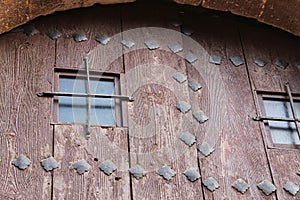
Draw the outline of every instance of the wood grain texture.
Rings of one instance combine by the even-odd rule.
[[[300,198],[300,194],[298,191],[297,195],[293,196],[283,189],[284,185],[289,181],[293,182],[299,186],[300,182],[300,176],[296,174],[299,173],[300,164],[299,155],[299,150],[292,150],[274,149],[270,149],[268,152],[270,159],[271,166],[272,172],[274,179],[275,184],[277,188],[277,193],[278,199],[293,200],[298,199]]]
[[[132,177],[132,191],[133,199],[203,199],[200,179],[195,182],[189,182],[182,172],[191,167],[198,168],[197,159],[196,146],[189,147],[179,140],[179,137],[183,131],[193,131],[191,124],[192,117],[191,112],[182,115],[176,108],[177,101],[189,101],[187,82],[180,84],[175,81],[172,77],[176,72],[186,73],[185,62],[181,55],[177,55],[170,52],[167,45],[174,42],[182,43],[181,34],[170,24],[170,20],[178,17],[172,5],[167,4],[160,7],[153,7],[149,4],[146,4],[142,7],[137,6],[125,7],[122,12],[123,30],[123,39],[130,39],[136,42],[136,46],[129,50],[124,47],[125,79],[126,81],[127,95],[134,95],[135,101],[129,104],[129,111],[128,116],[131,166],[138,164],[145,168],[148,172],[146,176],[139,180]],[[170,181],[166,181],[155,172],[164,165],[168,165],[177,173]],[[160,46],[160,50],[147,50],[144,42],[150,39],[155,40]],[[143,28],[144,27],[158,27],[169,28],[168,30],[160,29]],[[142,28],[135,30],[133,28]]]
[[[229,60],[230,56],[238,55],[243,57],[243,54],[236,25],[230,17],[225,15],[217,15],[213,13],[208,14],[204,11],[187,9],[182,16],[184,25],[191,28],[195,31],[191,37],[198,43],[199,47],[195,49],[194,42],[187,38],[184,39],[184,48],[192,48],[199,59],[192,65],[187,66],[189,78],[198,81],[203,87],[200,92],[194,92],[190,91],[190,96],[193,108],[200,109],[209,117],[208,121],[198,126],[197,133],[198,143],[206,142],[213,146],[215,150],[210,156],[205,157],[199,152],[199,160],[201,168],[202,180],[212,176],[220,183],[220,188],[213,192],[204,188],[205,199],[277,199],[274,194],[267,197],[255,186],[264,179],[271,179],[271,176],[259,127],[251,118],[255,111],[253,99],[245,65],[236,68]],[[232,184],[237,178],[242,178],[249,183],[250,189],[243,195],[232,188]],[[217,54],[222,56],[222,65],[216,65],[207,62],[210,54]],[[197,24],[193,23],[197,19]]]
[[[242,37],[247,61],[248,61],[249,72],[254,85],[254,89],[281,92],[286,92],[284,85],[288,81],[293,92],[298,93],[300,92],[300,80],[297,76],[300,71],[296,64],[300,59],[300,39],[284,32],[268,27],[256,24],[246,26],[242,25]],[[285,60],[290,65],[285,69],[278,68],[275,64],[277,58]],[[261,58],[269,63],[263,68],[257,66],[254,62],[255,58]]]
[[[292,92],[299,93],[300,89],[298,76],[299,70],[295,65],[296,60],[300,58],[299,50],[300,39],[289,34],[264,27],[260,25],[246,27],[241,25],[242,33],[242,40],[248,62],[249,71],[252,83],[253,89],[260,90],[264,90],[276,92],[286,92],[285,83],[289,82]],[[298,172],[300,160],[299,159],[299,149],[269,149],[266,147],[274,181],[277,188],[277,193],[278,199],[299,199],[299,193],[294,197],[285,191],[283,188],[287,181],[291,181],[299,185],[299,176],[295,174]],[[274,59],[281,58],[287,61],[289,65],[286,70],[281,69],[275,66]],[[259,57],[267,61],[268,63],[265,67],[261,68],[254,64],[253,60]],[[267,135],[263,124],[262,125],[262,131],[266,141],[270,142],[271,140],[270,135]],[[250,34],[251,30],[257,30],[255,31]]]
[[[87,9],[68,11],[68,14],[64,14],[56,15],[56,19],[60,21],[59,25],[57,29],[63,32],[63,37],[57,41],[57,60],[56,67],[61,68],[84,68],[83,62],[83,58],[88,57],[89,59],[89,66],[91,70],[114,72],[118,73],[123,72],[122,61],[122,57],[113,57],[116,55],[122,55],[122,50],[120,42],[120,35],[115,36],[112,42],[113,44],[108,43],[107,48],[95,41],[95,36],[100,33],[106,34],[107,36],[111,37],[120,32],[121,28],[120,10],[118,6],[111,7],[109,6],[102,7],[98,6],[94,6],[93,8]],[[79,42],[75,42],[71,36],[75,33],[85,33],[88,39],[87,41]]]
[[[51,174],[44,171],[40,165],[40,161],[52,155],[52,133],[49,121],[51,113],[50,105],[51,99],[37,97],[36,93],[47,90],[51,90],[52,84],[53,71],[55,48],[55,43],[46,37],[45,35],[39,34],[29,37],[21,33],[13,33],[0,36],[0,47],[1,51],[0,66],[1,70],[0,79],[0,86],[1,90],[0,101],[0,140],[1,148],[0,157],[1,161],[0,168],[1,173],[0,178],[0,199],[51,199]],[[20,154],[24,154],[31,160],[31,164],[26,170],[22,171],[14,167],[11,162],[17,158]],[[33,25],[38,27],[44,31],[43,20]]]
[[[86,127],[79,125],[55,125],[54,153],[55,157],[60,164],[60,168],[54,172],[53,185],[54,183],[53,195],[53,199],[130,199],[130,187],[128,170],[129,166],[128,157],[127,130],[119,128],[110,128],[106,129],[98,127],[91,127],[91,137],[88,141],[85,138]],[[89,172],[82,175],[79,175],[72,167],[72,163],[84,159],[92,166]],[[117,164],[118,170],[109,176],[105,175],[99,168],[100,164],[108,159]]]

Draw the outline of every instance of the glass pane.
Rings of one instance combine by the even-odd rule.
[[[264,100],[264,104],[267,116],[278,117],[292,118],[293,117],[290,104],[288,101],[269,100],[268,100]]]
[[[59,122],[70,122],[87,123],[87,97],[59,97]],[[116,124],[115,119],[115,110],[114,99],[108,98],[91,98],[91,124],[99,124],[112,125]],[[81,93],[86,93],[86,80],[82,78],[60,77],[59,81],[60,85],[59,92]],[[90,81],[90,85],[91,93],[100,94],[114,94],[114,79],[100,79],[98,80],[94,79]]]
[[[296,129],[295,122],[275,121],[268,121],[267,126],[268,124],[271,131],[272,139],[274,143],[283,144],[300,144],[298,134]],[[271,100],[263,100],[264,104],[266,113],[267,116],[274,117],[293,118],[291,107],[289,102],[287,101]],[[299,115],[300,113],[300,104],[299,102],[295,102],[295,106],[296,114],[298,110]]]

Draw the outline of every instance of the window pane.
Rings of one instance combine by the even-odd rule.
[[[271,131],[272,139],[274,143],[283,144],[300,144],[297,131],[296,129],[295,122],[273,121],[268,121],[267,126],[268,124]],[[286,101],[272,100],[263,100],[264,104],[266,113],[267,116],[274,117],[293,118],[290,102]],[[295,108],[297,114],[297,111],[300,115],[300,104],[299,102],[295,102]]]
[[[272,139],[274,143],[285,144],[300,144],[299,137],[298,139],[298,134],[296,130],[295,123],[293,122],[272,121],[269,121],[269,126],[271,131]]]
[[[266,113],[267,116],[278,117],[292,118],[293,117],[291,109],[290,104],[288,101],[264,100],[264,102]]]
[[[87,104],[87,97],[59,97],[59,122],[70,122],[87,123],[87,111],[88,113]],[[91,123],[94,124],[115,125],[115,105],[114,99],[106,98],[91,98]],[[59,84],[59,92],[80,93],[86,93],[86,80],[83,78],[64,77],[60,77]],[[91,93],[100,94],[114,94],[114,79],[90,79],[90,85]]]

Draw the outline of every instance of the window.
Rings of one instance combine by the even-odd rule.
[[[86,97],[60,96],[58,98],[58,122],[68,122],[87,123],[88,109],[87,110],[88,100]],[[97,98],[91,97],[91,113],[90,124],[116,125],[115,114],[115,103],[114,99],[110,98]],[[86,78],[82,77],[76,77],[64,75],[59,75],[59,92],[72,93],[87,93],[87,82]],[[90,92],[93,94],[100,94],[115,95],[115,79],[112,77],[105,77],[99,78],[94,77],[90,79]]]
[[[296,94],[291,93],[288,85],[287,86],[287,93],[262,92],[258,92],[259,102],[261,112],[258,117],[253,118],[258,121],[262,121],[268,138],[271,142],[271,146],[286,147],[299,147],[300,143],[299,136],[299,128],[300,126],[298,117],[300,114],[300,96]]]
[[[54,123],[82,123],[90,125],[91,124],[99,124],[103,126],[122,126],[122,122],[121,104],[122,100],[130,100],[129,97],[120,95],[120,85],[119,81],[120,77],[119,74],[112,74],[89,71],[89,75],[85,70],[57,70],[55,72],[55,92],[43,92],[42,96],[54,96],[54,115],[53,119]]]

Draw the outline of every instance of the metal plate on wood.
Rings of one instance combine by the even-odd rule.
[[[244,194],[249,188],[250,187],[248,183],[243,180],[243,179],[240,178],[236,180],[232,185],[233,189],[234,188],[241,193]]]
[[[212,177],[211,177],[207,178],[207,179],[203,181],[203,183],[207,188],[208,189],[212,192],[220,187],[219,183]]]
[[[182,28],[182,33],[183,33],[188,36],[191,36],[194,32],[192,29],[185,27]]]
[[[47,36],[53,40],[55,40],[61,37],[62,35],[63,34],[59,31],[55,29],[51,30],[50,29],[47,33]]]
[[[22,170],[26,169],[30,164],[31,162],[25,155],[21,154],[16,160],[12,161],[12,164],[16,167],[17,167]]]
[[[260,58],[258,58],[254,60],[254,62],[257,66],[262,67],[264,67],[267,63],[267,62]]]
[[[136,166],[131,167],[129,170],[130,173],[137,179],[139,179],[146,175],[147,171],[139,165],[134,165]]]
[[[235,65],[237,67],[243,64],[244,64],[244,62],[242,58],[240,56],[236,55],[237,56],[232,56],[231,55],[230,60],[234,66]]]
[[[165,165],[156,172],[160,175],[165,179],[169,181],[173,177],[176,175],[175,171],[170,168],[169,166]]]
[[[184,101],[180,101],[176,106],[176,108],[180,111],[185,114],[186,113],[191,109],[191,105]]]
[[[187,76],[179,72],[177,72],[177,73],[173,75],[173,77],[177,82],[182,83],[186,81],[187,80]]]
[[[184,174],[188,179],[189,180],[192,182],[193,182],[200,178],[201,177],[197,169],[192,167],[192,168],[187,169],[184,173]]]
[[[177,53],[182,51],[183,49],[184,48],[180,45],[176,43],[172,43],[174,44],[169,44],[168,47],[173,53]]]
[[[288,67],[289,63],[288,64],[285,60],[281,59],[276,59],[275,61],[275,65],[280,68],[282,69],[286,69]]]
[[[202,87],[198,82],[191,80],[193,81],[189,81],[188,83],[188,86],[195,92],[202,88]]]
[[[110,37],[109,37],[106,35],[102,33],[99,33],[95,38],[96,41],[103,45],[105,45],[110,41]]]
[[[181,139],[186,145],[191,146],[196,142],[196,137],[191,133],[187,131],[188,132],[184,132],[180,137],[180,141]]]
[[[176,27],[178,27],[182,25],[182,21],[175,19],[176,20],[171,20],[170,23],[171,24]]]
[[[102,171],[107,175],[109,176],[110,175],[116,170],[117,170],[117,167],[113,162],[109,160],[105,160],[105,161],[101,163],[100,167],[99,167],[101,171]]]
[[[197,147],[199,148],[197,148],[199,152],[200,152],[205,156],[207,157],[208,156],[215,150],[213,149],[215,148],[211,147],[211,145],[205,142],[202,143],[202,144]]]
[[[192,53],[193,52],[188,52],[185,56],[185,58],[188,62],[192,64],[193,63],[198,60],[197,56]]]
[[[263,181],[257,185],[258,188],[263,191],[265,195],[269,195],[276,191],[276,187],[269,181],[267,180],[265,180]]]
[[[209,118],[205,115],[203,111],[199,111],[198,113],[194,113],[193,116],[199,123],[203,123],[207,121]]]
[[[299,70],[300,68],[300,61],[297,61],[295,64],[295,65]]]
[[[72,167],[76,170],[78,174],[82,174],[90,170],[91,166],[92,165],[90,165],[85,161],[87,160],[80,160],[72,164]]]
[[[136,44],[132,41],[127,39],[125,39],[121,41],[121,44],[128,48],[130,48],[134,46]]]
[[[73,34],[72,35],[72,36],[74,40],[74,41],[79,42],[87,41],[88,39],[84,33],[75,33]]]
[[[41,163],[42,167],[47,171],[51,171],[59,167],[59,165],[57,161],[52,157],[49,157],[49,158],[42,160]]]
[[[32,26],[25,26],[24,28],[24,32],[28,37],[29,35],[29,37],[34,35],[40,32],[34,27]]]
[[[293,182],[292,181],[288,181],[284,186],[284,189],[292,195],[294,196],[298,193],[299,189],[300,189],[298,185],[297,185]]]
[[[221,56],[220,55],[212,54],[211,56],[210,54],[209,61],[209,62],[213,64],[220,65],[221,63]]]
[[[144,43],[147,47],[149,50],[154,50],[160,48],[160,47],[156,41],[152,40],[149,40]]]

